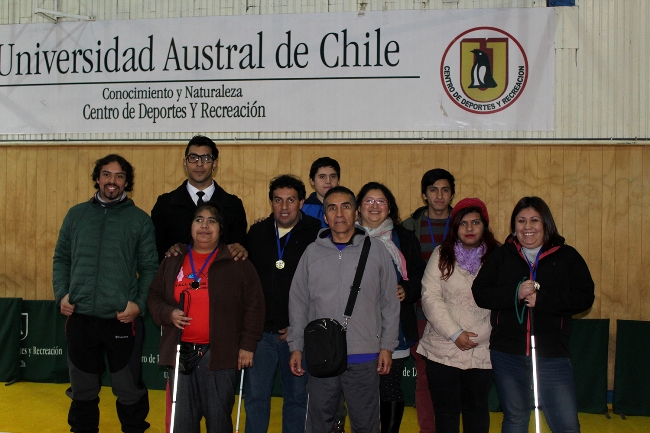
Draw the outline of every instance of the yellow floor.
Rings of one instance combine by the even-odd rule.
[[[67,412],[70,400],[63,394],[68,384],[51,384],[21,382],[8,386],[0,382],[0,433],[8,432],[15,433],[32,433],[65,432],[70,430],[67,424]],[[624,421],[617,415],[611,414],[611,420],[602,415],[579,414],[583,433],[650,433],[650,417],[628,417]],[[100,395],[100,408],[101,414],[100,431],[119,433],[120,429],[115,411],[115,400],[110,388],[104,387]],[[147,432],[154,433],[164,433],[164,391],[150,391],[150,401],[151,409],[148,419],[152,426]],[[272,416],[269,433],[281,433],[281,398],[274,398],[272,404]],[[401,428],[401,432],[418,432],[415,409],[407,406]],[[491,433],[499,433],[502,415],[498,413],[491,413]],[[240,431],[244,433],[245,414],[241,414]],[[548,426],[542,424],[542,432],[549,432]],[[233,423],[235,423],[237,405],[233,411]],[[534,425],[532,421],[529,432],[534,432]]]

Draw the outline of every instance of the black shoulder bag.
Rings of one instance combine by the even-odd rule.
[[[304,329],[304,353],[308,370],[311,375],[320,378],[333,377],[341,374],[347,369],[347,343],[346,334],[348,321],[352,313],[360,287],[361,281],[369,253],[370,245],[370,238],[366,236],[354,279],[344,313],[344,321],[343,325],[333,318],[322,318],[311,321]]]

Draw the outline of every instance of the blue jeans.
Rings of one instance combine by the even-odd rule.
[[[246,414],[245,433],[266,433],[268,429],[270,416],[270,405],[275,376],[279,363],[282,385],[283,402],[282,423],[282,433],[298,433],[304,432],[307,406],[307,395],[306,386],[308,379],[307,373],[301,377],[294,376],[291,372],[289,367],[290,351],[286,342],[278,339],[279,335],[265,332],[261,340],[258,344],[253,359],[253,367],[246,370],[245,377],[245,397],[244,402]],[[303,368],[306,372],[306,366],[303,357]]]
[[[502,428],[502,433],[528,433],[531,409],[534,405],[531,399],[532,379],[532,359],[524,355],[514,355],[492,350],[490,355],[498,393],[504,413]],[[580,432],[575,393],[575,387],[571,364],[569,358],[545,358],[537,357],[538,395],[540,405],[551,431],[555,433],[569,433]]]

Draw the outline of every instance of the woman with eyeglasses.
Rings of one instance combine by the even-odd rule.
[[[422,307],[428,322],[418,348],[417,352],[425,357],[427,378],[435,412],[436,433],[455,433],[459,431],[462,412],[463,432],[488,433],[490,425],[488,398],[493,379],[488,345],[491,329],[489,318],[491,311],[478,307],[473,298],[471,288],[475,277],[485,260],[498,245],[489,227],[489,216],[485,205],[479,198],[465,198],[457,203],[451,214],[449,235],[441,245],[435,249],[427,266],[422,282]]]
[[[404,395],[400,385],[405,360],[410,354],[409,348],[418,340],[418,335],[415,312],[415,304],[420,297],[421,279],[426,265],[421,256],[420,243],[413,233],[400,226],[399,210],[392,192],[383,183],[371,182],[363,186],[357,196],[359,223],[371,236],[377,238],[383,242],[391,256],[397,273],[396,294],[401,303],[399,345],[392,354],[392,365],[388,374],[380,376],[380,421],[382,433],[398,433],[404,410]]]
[[[191,245],[180,245],[181,254],[164,258],[151,285],[148,300],[148,307],[154,321],[162,327],[159,364],[169,368],[168,393],[173,394],[177,342],[180,334],[181,347],[174,426],[174,433],[199,433],[201,419],[205,418],[208,433],[231,433],[233,429],[231,415],[236,393],[237,371],[252,366],[254,350],[262,336],[265,313],[264,298],[260,281],[253,265],[247,260],[235,260],[224,242],[224,226],[222,212],[211,202],[197,207],[191,226]],[[180,295],[184,295],[184,306],[180,306]],[[168,410],[171,400],[168,396]]]

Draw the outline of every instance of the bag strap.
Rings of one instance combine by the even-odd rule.
[[[344,313],[345,322],[343,326],[346,328],[348,319],[350,318],[360,289],[360,285],[365,268],[371,244],[370,238],[368,235],[365,239],[354,279],[351,287],[350,288],[350,292],[347,304]]]

